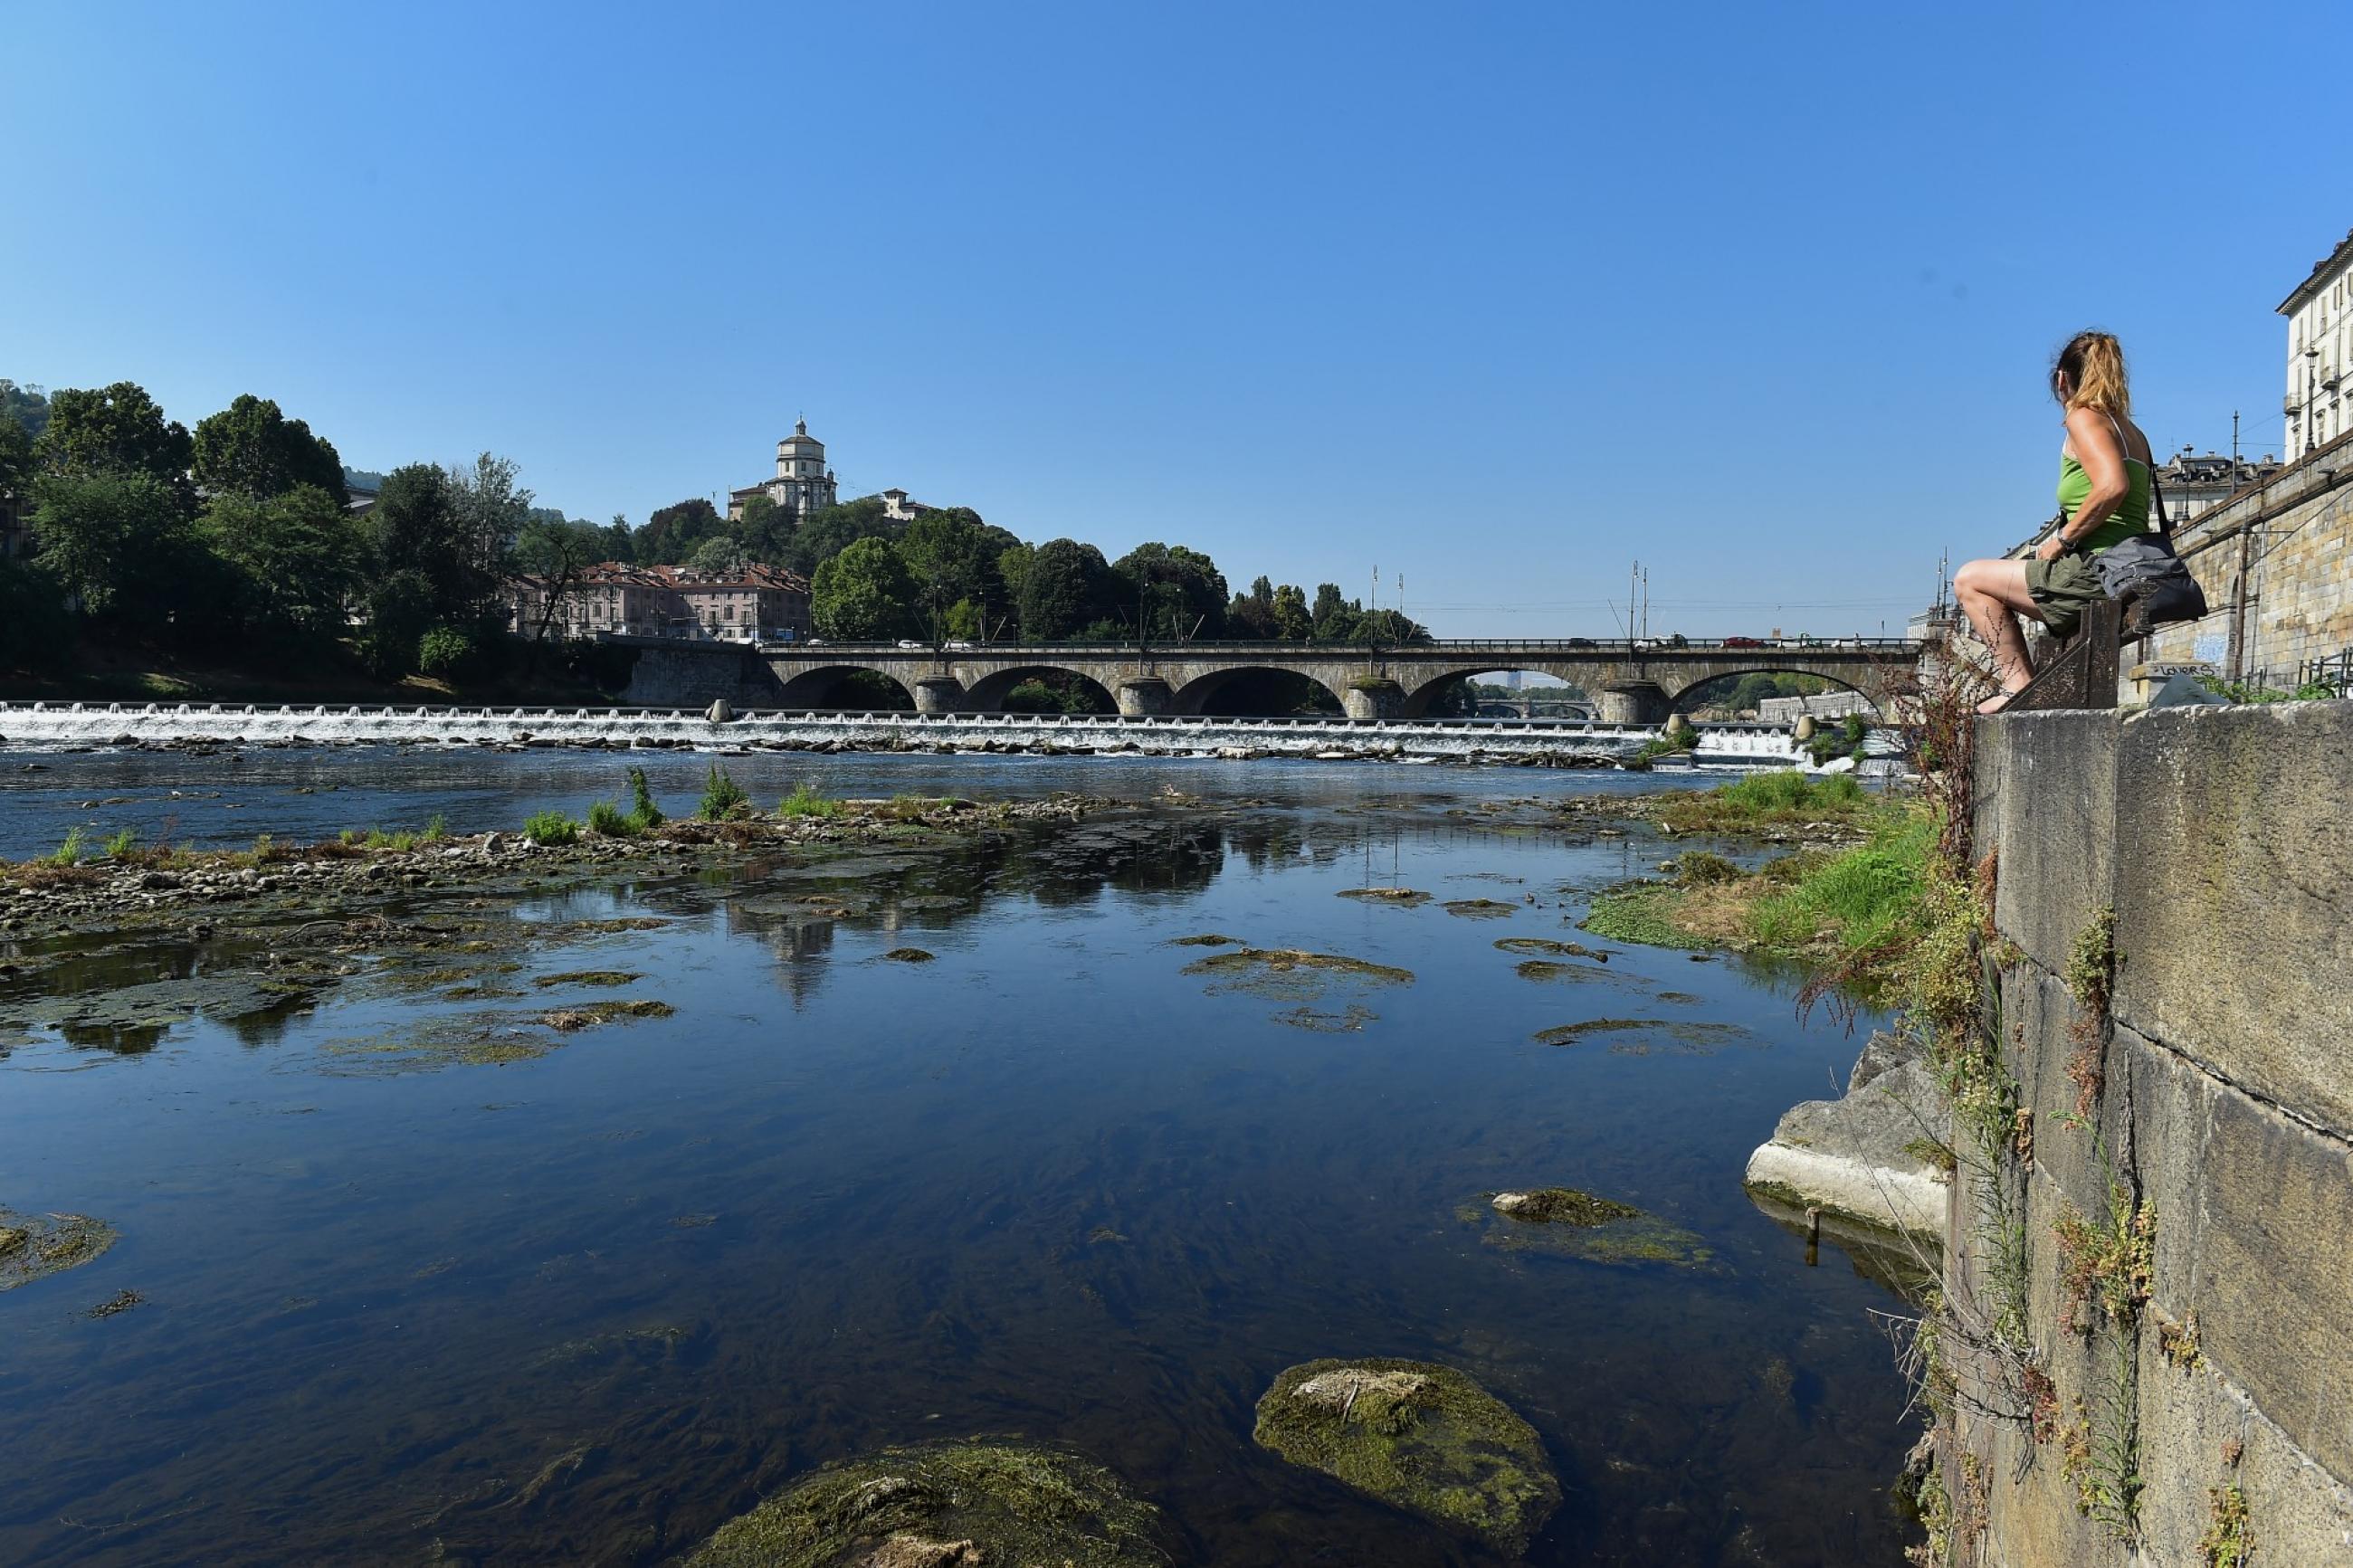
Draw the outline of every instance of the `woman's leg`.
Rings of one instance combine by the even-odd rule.
[[[1991,651],[2002,694],[1980,705],[1980,711],[1995,712],[2031,679],[2032,672],[2018,616],[2042,618],[2026,586],[2024,563],[2012,560],[1979,560],[1966,563],[1955,576],[1956,599]]]

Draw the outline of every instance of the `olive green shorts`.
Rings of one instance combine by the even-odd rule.
[[[2031,558],[2024,563],[2025,581],[2031,599],[2052,635],[2063,637],[2074,634],[2085,605],[2106,597],[2096,565],[2090,556],[2071,551],[2050,562]]]

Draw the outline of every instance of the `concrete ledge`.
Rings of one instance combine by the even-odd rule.
[[[2119,964],[2117,1018],[2302,1120],[2342,1134],[2353,1132],[2353,830],[2345,815],[2353,779],[2353,702],[2157,710],[2126,722],[2118,744],[2114,790],[2119,802],[2115,879]],[[2007,896],[2012,868],[2006,855],[2002,868]]]
[[[1749,1189],[1778,1198],[1791,1207],[1814,1207],[1868,1226],[1915,1236],[1931,1250],[1942,1247],[1949,1199],[1948,1187],[1928,1176],[1873,1164],[1850,1157],[1825,1153],[1769,1142],[1752,1152],[1743,1181]]]
[[[1982,763],[1978,775],[1978,853],[1998,852],[1997,923],[2034,961],[2053,973],[2064,973],[2076,938],[2112,898],[2118,719],[2109,711],[2062,711],[2003,716],[1979,722],[1977,743]]]

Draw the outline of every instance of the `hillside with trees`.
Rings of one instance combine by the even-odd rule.
[[[1356,645],[1427,640],[1427,631],[1391,610],[1366,611],[1329,582],[1308,593],[1261,576],[1238,594],[1208,554],[1178,543],[1145,542],[1112,562],[1093,544],[1064,537],[1033,543],[960,506],[893,520],[879,497],[846,500],[799,521],[763,495],[731,520],[701,497],[661,507],[635,527],[619,515],[600,525],[539,506],[512,461],[485,451],[468,466],[414,463],[379,474],[346,468],[333,444],[269,399],[248,393],[190,426],[174,419],[136,383],[48,392],[0,380],[0,493],[23,518],[25,551],[0,563],[0,668],[54,669],[98,648],[292,666],[342,660],[377,680],[477,679],[549,651],[562,623],[554,607],[599,562],[683,565],[719,573],[759,563],[807,577],[817,635],[832,639],[1176,642],[1239,638]],[[526,574],[554,590],[534,623],[511,631],[512,580]],[[375,504],[354,514],[353,486],[374,489]]]

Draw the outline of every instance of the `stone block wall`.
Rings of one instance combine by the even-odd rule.
[[[2203,660],[2216,664],[2228,679],[2263,679],[2274,687],[2291,687],[2302,664],[2353,648],[2353,437],[2345,437],[2201,515],[2182,531],[2176,543],[2206,595],[2211,613],[2202,620],[2161,628],[2140,657],[2154,661]]]
[[[2021,1180],[2027,1335],[2056,1399],[2040,1413],[1965,1396],[1995,1386],[1985,1350],[1948,1347],[1965,1394],[1939,1464],[1956,1510],[1955,1562],[2006,1568],[2206,1563],[2224,1508],[2243,1504],[2252,1565],[2353,1563],[2353,703],[2161,710],[2121,721],[2110,713],[2018,714],[1979,723],[1977,848],[1998,854],[1995,922],[2021,955],[2000,975],[1999,1030],[2031,1134]],[[2057,1224],[2064,1213],[2105,1218],[2112,1184],[2153,1217],[2153,1268],[2136,1324],[2086,1335],[2070,1327]],[[2070,1426],[2129,1440],[2140,1487],[2127,1522],[2084,1516],[2066,1459]],[[1973,1184],[1957,1181],[1947,1248],[1948,1296],[1989,1300],[1989,1216]],[[2108,1016],[2085,1022],[2068,973],[2079,934],[2112,910],[2116,965]],[[2100,1088],[2086,1099],[2078,1054],[2087,1037]],[[2078,1470],[2096,1481],[2118,1467],[2097,1459]]]
[[[782,689],[765,661],[754,650],[707,643],[682,645],[677,647],[641,647],[622,700],[637,706],[702,708],[719,699],[740,710],[776,707],[781,701]]]

